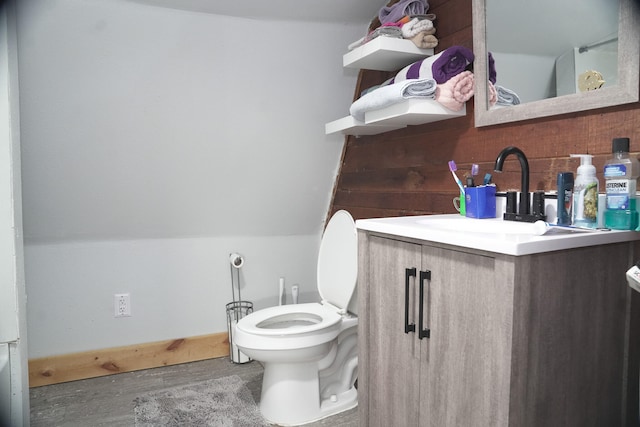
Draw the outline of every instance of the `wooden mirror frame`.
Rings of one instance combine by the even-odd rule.
[[[474,65],[475,85],[475,126],[479,127],[532,119],[537,118],[637,102],[639,98],[640,65],[640,0],[619,0],[618,53],[618,85],[587,92],[567,95],[490,110],[487,103],[487,90],[488,74],[486,36],[486,0],[473,0],[473,42],[475,58]]]

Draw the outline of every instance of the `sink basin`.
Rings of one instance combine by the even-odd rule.
[[[501,219],[478,219],[468,218],[458,215],[450,216],[434,215],[425,217],[416,221],[419,225],[439,230],[445,230],[451,232],[503,234],[514,234],[539,236],[546,233],[551,229],[544,222],[540,221],[532,223],[509,221],[505,221]],[[571,231],[571,229],[566,230]]]
[[[467,218],[458,214],[415,216],[365,219],[356,220],[357,229],[383,234],[408,238],[424,242],[432,242],[517,256],[522,255],[629,241],[640,240],[640,233],[633,231],[605,231],[573,229],[548,225],[541,221],[530,223],[505,221],[500,218],[482,219]]]

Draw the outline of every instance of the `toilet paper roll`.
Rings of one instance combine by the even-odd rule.
[[[229,255],[229,259],[232,266],[233,267],[238,269],[242,267],[244,263],[244,259],[240,254],[236,253],[232,253]]]

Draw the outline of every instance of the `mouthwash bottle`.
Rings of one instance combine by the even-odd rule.
[[[572,219],[573,225],[584,227],[597,228],[597,222],[599,182],[596,176],[596,170],[592,163],[592,155],[586,154],[571,154],[571,157],[578,157],[582,160],[578,168],[574,184]]]
[[[639,223],[639,215],[636,209],[636,197],[637,180],[640,175],[640,163],[637,158],[629,155],[629,138],[615,138],[612,142],[612,148],[613,158],[606,161],[604,168],[604,175],[606,183],[606,210],[604,214],[604,225],[608,228],[622,230],[635,230]]]

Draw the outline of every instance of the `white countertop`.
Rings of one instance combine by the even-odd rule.
[[[534,224],[521,223],[494,218],[488,219],[479,219],[467,218],[457,214],[443,215],[413,216],[367,219],[356,220],[356,229],[431,242],[440,243],[504,254],[517,256],[583,247],[640,240],[640,232],[612,230],[604,231],[576,231],[552,227],[548,228],[546,234],[541,235],[539,227],[535,229]]]

